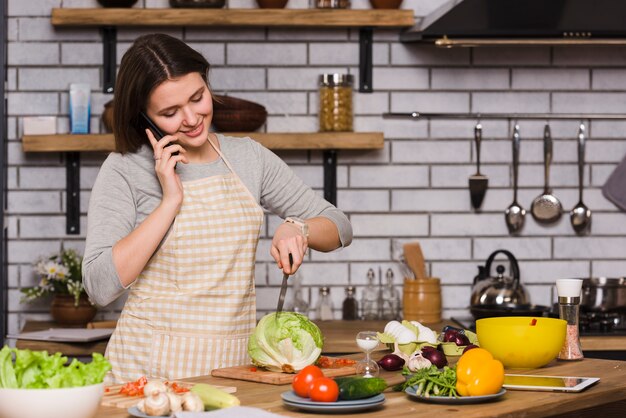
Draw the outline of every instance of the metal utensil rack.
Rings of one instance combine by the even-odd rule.
[[[502,113],[424,113],[415,111],[407,113],[384,113],[382,118],[398,118],[413,119],[417,120],[422,119],[472,119],[476,120],[493,119],[522,120],[626,120],[626,114],[596,114],[574,113],[512,113],[508,114]]]

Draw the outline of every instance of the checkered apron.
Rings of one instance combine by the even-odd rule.
[[[263,215],[263,211],[222,154],[209,138],[210,142],[230,170],[229,174],[219,175],[183,183],[184,195],[182,206],[164,243],[151,259],[130,290],[128,298],[106,351],[113,370],[106,382],[116,383],[132,381],[142,376],[164,378],[170,380],[209,374],[212,369],[248,363],[247,347],[248,337],[254,330],[256,318],[254,279],[255,256]]]

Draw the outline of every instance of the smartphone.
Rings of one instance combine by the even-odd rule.
[[[140,111],[140,124],[143,129],[150,129],[150,130],[158,142],[164,135],[163,133],[149,117],[142,111],[141,113]]]
[[[142,111],[140,114],[140,124],[143,129],[149,129],[152,133],[157,141],[161,139],[165,135],[151,119]],[[178,151],[171,154],[174,155],[178,155]],[[171,143],[166,146],[174,145]]]

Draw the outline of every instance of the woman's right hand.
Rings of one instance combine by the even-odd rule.
[[[162,200],[165,203],[171,203],[178,207],[182,204],[183,196],[183,189],[181,180],[175,169],[177,162],[188,163],[186,155],[186,150],[180,145],[172,142],[177,138],[171,135],[166,135],[158,141],[150,130],[146,128],[146,133],[153,148],[155,164],[155,171],[162,188],[163,195]],[[171,154],[178,152],[177,156]]]

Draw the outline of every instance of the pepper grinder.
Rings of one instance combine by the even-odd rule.
[[[559,317],[567,322],[566,329],[566,335],[564,344],[558,356],[558,360],[581,360],[584,358],[580,343],[579,334],[579,320],[580,298],[582,283],[582,279],[561,279],[556,281],[558,295],[559,309]]]

